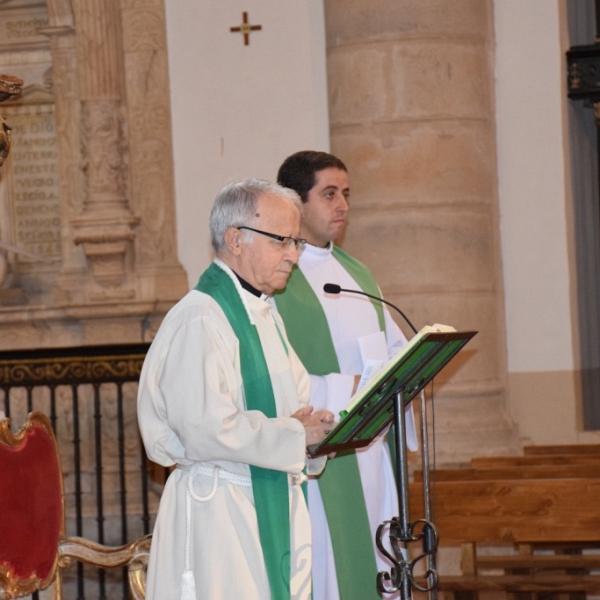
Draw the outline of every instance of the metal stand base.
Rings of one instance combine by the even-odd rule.
[[[399,507],[399,516],[383,522],[378,528],[375,541],[380,551],[390,560],[392,567],[389,572],[380,572],[377,576],[377,589],[384,594],[391,594],[400,591],[400,600],[410,600],[412,588],[429,594],[430,598],[435,599],[438,576],[436,568],[436,554],[438,542],[437,530],[431,521],[431,505],[429,489],[429,462],[426,405],[424,391],[420,393],[421,403],[420,407],[421,417],[421,444],[423,475],[425,518],[410,522],[407,446],[406,441],[404,395],[402,389],[396,394],[394,408],[394,440],[397,460],[396,469],[396,483]],[[414,559],[410,559],[407,543],[421,541],[422,552]],[[426,561],[425,572],[417,579],[414,573],[415,568],[422,560]],[[392,552],[384,545],[384,538],[389,529],[388,537]]]

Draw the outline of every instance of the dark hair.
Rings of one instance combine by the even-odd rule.
[[[277,182],[284,187],[289,188],[297,192],[303,202],[306,203],[308,199],[308,193],[315,184],[315,174],[320,171],[329,168],[336,168],[347,172],[346,166],[340,159],[333,155],[325,152],[313,151],[301,151],[287,157],[279,169],[277,177]]]

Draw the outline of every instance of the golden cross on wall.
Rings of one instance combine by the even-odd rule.
[[[250,25],[248,21],[248,12],[243,12],[242,20],[243,20],[242,24],[237,27],[231,27],[230,30],[232,32],[241,32],[244,36],[244,45],[249,45],[249,35],[251,31],[255,31],[263,29],[261,25]]]

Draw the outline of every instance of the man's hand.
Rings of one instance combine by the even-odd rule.
[[[332,412],[324,409],[314,411],[313,406],[307,406],[290,415],[302,423],[306,432],[306,447],[319,443],[329,432],[332,428],[335,422],[335,418]]]
[[[358,387],[359,384],[361,379],[361,375],[355,375],[354,378],[354,382],[352,391],[351,395],[354,396],[352,395],[356,394]]]

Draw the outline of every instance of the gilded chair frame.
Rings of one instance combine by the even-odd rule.
[[[64,488],[57,443],[50,421],[46,415],[37,411],[29,414],[27,420],[17,433],[13,434],[10,427],[10,419],[0,419],[0,443],[11,448],[19,448],[36,427],[41,427],[51,441],[58,464],[58,473],[60,480],[61,509],[59,537],[53,564],[47,576],[40,579],[35,573],[25,578],[17,577],[10,564],[0,562],[0,600],[9,600],[29,595],[38,590],[51,589],[52,600],[62,600],[63,596],[61,571],[70,566],[77,560],[102,568],[111,568],[127,566],[130,592],[134,600],[145,600],[145,577],[150,548],[151,535],[144,536],[129,544],[116,547],[107,546],[79,537],[65,537]]]

